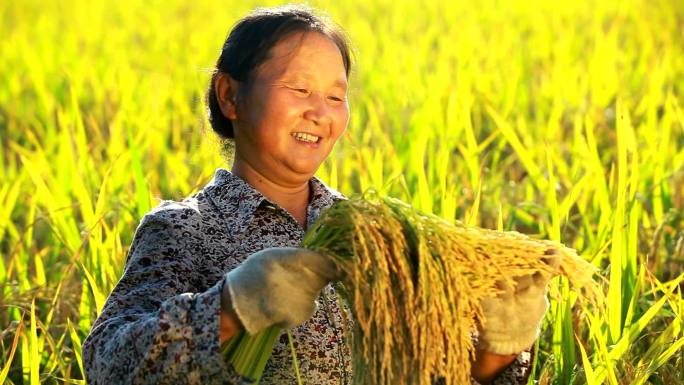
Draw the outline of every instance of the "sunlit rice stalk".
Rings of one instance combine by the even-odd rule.
[[[470,336],[478,323],[485,323],[479,303],[481,298],[498,294],[497,281],[513,281],[513,277],[536,273],[561,274],[568,278],[575,288],[584,288],[582,295],[591,303],[596,303],[600,296],[592,277],[596,269],[558,242],[534,240],[519,233],[495,231],[455,224],[434,216],[422,214],[401,201],[368,193],[362,197],[338,203],[323,214],[306,235],[302,245],[333,256],[346,277],[341,288],[342,297],[349,303],[354,319],[353,340],[355,384],[428,384],[442,376],[449,385],[469,382],[470,362],[474,349]],[[554,255],[560,258],[560,268],[556,272],[544,261]]]
[[[353,311],[356,326],[353,331],[355,380],[359,384],[430,384],[434,379],[443,377],[449,385],[469,380],[470,357],[475,353],[470,336],[478,322],[484,324],[479,299],[498,293],[497,282],[518,276],[543,272],[552,274],[563,273],[578,288],[585,288],[588,301],[595,302],[599,294],[592,280],[594,268],[558,242],[533,240],[518,233],[494,231],[453,224],[434,216],[423,215],[403,202],[392,198],[381,198],[373,193],[366,193],[363,198],[338,203],[323,214],[305,236],[303,246],[319,250],[333,257],[347,277],[341,290]],[[241,333],[227,343],[223,350],[238,373],[255,381],[260,378],[275,342],[281,331],[275,326],[255,335]],[[556,255],[561,258],[560,271],[553,271],[544,260]],[[298,366],[294,368],[299,379]]]

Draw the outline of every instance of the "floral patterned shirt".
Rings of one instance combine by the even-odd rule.
[[[163,201],[142,218],[130,247],[123,275],[112,292],[83,345],[83,358],[87,382],[92,385],[106,384],[247,384],[223,358],[219,343],[220,296],[224,274],[236,267],[251,254],[269,247],[298,247],[306,230],[287,212],[266,198],[243,180],[226,170],[219,168],[210,182],[197,193],[180,201]],[[351,384],[352,378],[350,350],[342,328],[343,316],[332,285],[328,285],[319,300],[319,307],[310,320],[292,330],[303,383],[316,385]],[[286,334],[281,334],[259,384],[296,384],[291,354]],[[323,210],[345,197],[314,177],[310,182],[312,194],[307,210],[307,225],[311,225]],[[495,384],[524,384],[529,376],[530,352],[524,352],[496,379]]]

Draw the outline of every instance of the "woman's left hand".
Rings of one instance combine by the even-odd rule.
[[[541,271],[531,275],[516,277],[514,286],[502,281],[500,285],[503,292],[496,297],[485,298],[481,302],[484,315],[484,322],[479,331],[479,349],[501,355],[517,354],[529,348],[534,342],[538,336],[542,321],[549,304],[546,297],[547,285],[554,274]],[[558,269],[560,258],[552,252],[544,260],[554,271]]]

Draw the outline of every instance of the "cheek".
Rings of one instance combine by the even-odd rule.
[[[251,90],[245,98],[240,101],[237,111],[238,121],[245,125],[245,129],[251,131],[250,134],[254,134],[263,123],[263,119],[268,109],[268,104],[264,103],[265,97],[261,89],[256,88]]]
[[[281,112],[286,112],[295,109],[303,103],[303,99],[297,96],[291,91],[283,87],[273,87],[268,94],[268,104],[272,106],[275,109],[277,109]]]
[[[279,118],[285,112],[290,101],[287,94],[276,88],[256,85],[245,102],[245,107],[251,120],[263,124],[273,123],[273,120]]]

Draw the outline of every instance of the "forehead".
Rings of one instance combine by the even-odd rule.
[[[331,39],[319,33],[313,32],[304,33],[298,32],[285,37],[270,50],[268,58],[259,68],[258,73],[266,77],[278,77],[290,75],[302,75],[313,77],[329,79],[334,78],[335,81],[344,80],[346,84],[346,71],[340,50]]]

